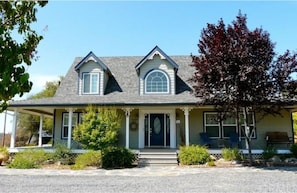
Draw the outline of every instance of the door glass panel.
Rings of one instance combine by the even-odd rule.
[[[154,121],[154,132],[155,134],[159,134],[161,130],[161,123],[159,118],[157,116]]]

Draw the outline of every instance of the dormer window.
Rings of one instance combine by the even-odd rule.
[[[154,70],[150,72],[149,72],[146,77],[145,80],[145,93],[150,94],[150,93],[154,94],[158,94],[169,93],[169,79],[167,75],[168,74],[166,74],[160,70]]]
[[[83,94],[99,94],[99,73],[83,73]]]

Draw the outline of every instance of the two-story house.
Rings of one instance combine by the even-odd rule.
[[[231,132],[239,133],[241,147],[245,149],[245,144],[242,131],[242,125],[238,124],[234,117],[220,122],[215,119],[216,113],[213,106],[197,106],[198,99],[191,94],[192,88],[188,81],[194,73],[194,68],[190,66],[193,59],[189,56],[169,56],[156,45],[146,56],[138,57],[127,56],[121,57],[97,57],[92,51],[84,57],[76,57],[54,97],[50,98],[31,100],[13,101],[10,105],[9,110],[40,115],[41,119],[46,115],[54,118],[53,143],[63,142],[73,149],[77,149],[81,146],[71,138],[73,127],[81,122],[81,116],[83,111],[88,105],[112,107],[120,109],[124,117],[120,131],[119,145],[132,149],[153,148],[160,148],[177,149],[180,145],[201,144],[202,142],[199,133],[207,133],[213,139],[221,143],[228,141]],[[292,109],[288,107],[288,111],[283,111],[281,116],[277,117],[267,116],[261,120],[255,112],[250,112],[250,125],[253,129],[252,144],[254,149],[262,149],[266,147],[265,135],[266,131],[285,131],[293,138],[293,131],[291,114]],[[17,119],[15,119],[11,143],[11,149],[15,148],[15,132]],[[42,131],[42,121],[40,128]],[[217,148],[221,146],[213,146]]]

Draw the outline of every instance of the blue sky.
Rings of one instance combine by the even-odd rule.
[[[226,24],[230,24],[238,14],[239,10],[248,17],[247,24],[250,29],[261,27],[270,33],[271,40],[276,43],[275,52],[282,53],[287,49],[297,51],[297,2],[291,1],[246,1],[242,2],[230,1],[151,1],[144,2],[138,1],[61,1],[51,1],[43,8],[39,8],[37,15],[37,21],[32,27],[45,37],[38,46],[38,53],[39,59],[28,68],[33,85],[32,91],[23,98],[41,91],[46,81],[57,80],[60,75],[64,76],[76,56],[86,56],[90,50],[98,56],[145,56],[156,44],[169,55],[184,55],[197,54],[197,44],[199,40],[201,30],[206,27],[207,23],[217,23],[221,17]],[[0,116],[0,133],[2,128],[3,116]]]

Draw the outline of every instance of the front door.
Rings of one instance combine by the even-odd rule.
[[[150,145],[153,146],[164,146],[164,114],[150,114]]]

